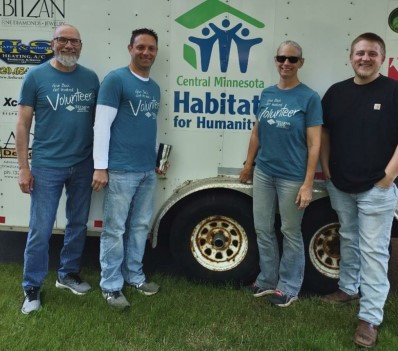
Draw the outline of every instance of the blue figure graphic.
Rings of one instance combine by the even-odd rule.
[[[232,41],[234,41],[237,47],[240,71],[244,74],[247,70],[249,56],[251,47],[262,42],[262,38],[246,39],[243,38],[248,36],[250,32],[248,28],[243,28],[241,32],[242,37],[238,36],[237,33],[242,27],[242,22],[232,28],[227,29],[230,25],[230,21],[227,19],[223,19],[222,25],[225,29],[218,28],[213,22],[208,24],[214,33],[210,37],[210,29],[206,27],[202,29],[203,38],[191,36],[188,39],[199,46],[201,62],[201,68],[203,72],[207,72],[209,67],[211,57],[214,44],[217,40],[219,47],[220,69],[224,74],[227,71],[228,67]]]
[[[218,39],[216,34],[214,34],[214,35],[208,38],[200,38],[191,36],[187,39],[192,42],[198,45],[200,49],[201,64],[201,68],[203,72],[207,72],[208,71],[211,55],[214,43]],[[206,37],[210,34],[210,30],[206,27],[202,29],[202,34]]]
[[[232,40],[236,37],[236,33],[242,26],[241,22],[234,27],[228,30],[224,30],[219,28],[213,23],[209,23],[210,28],[215,32],[215,36],[217,36],[219,43],[220,68],[223,73],[227,71]],[[222,25],[224,28],[228,28],[230,24],[230,21],[226,19],[222,20]]]
[[[236,34],[233,38],[236,44],[238,53],[240,71],[244,74],[247,70],[249,55],[249,54],[251,47],[262,42],[261,38],[248,39],[244,39],[240,37]],[[245,28],[241,31],[242,36],[247,37],[250,33],[249,29]]]

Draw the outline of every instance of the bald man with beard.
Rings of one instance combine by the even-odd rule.
[[[55,29],[52,45],[54,56],[51,60],[30,69],[24,78],[20,93],[16,131],[16,145],[19,167],[19,185],[22,192],[30,195],[31,199],[29,231],[24,256],[23,283],[24,297],[21,312],[27,314],[40,310],[40,290],[48,271],[48,259],[49,241],[53,228],[61,195],[64,188],[66,193],[66,224],[64,242],[60,255],[60,265],[55,287],[71,290],[76,295],[83,295],[92,288],[79,277],[81,257],[85,242],[91,197],[91,181],[93,173],[93,161],[92,154],[94,114],[99,82],[96,73],[76,63],[82,50],[82,43],[79,31],[72,25],[63,25]],[[33,117],[35,121],[31,165],[28,161],[29,138]]]

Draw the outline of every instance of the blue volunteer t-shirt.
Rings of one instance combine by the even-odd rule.
[[[70,167],[84,160],[92,154],[94,112],[99,83],[97,75],[92,71],[80,65],[72,72],[63,72],[56,69],[48,62],[30,69],[24,78],[19,99],[19,104],[33,107],[35,124],[32,148],[32,165],[38,167]]]
[[[277,87],[277,85],[266,88],[262,92],[258,111],[256,117],[258,121],[258,133],[260,145],[256,160],[256,163],[260,170],[268,175],[288,180],[301,181],[305,180],[308,154],[306,134],[306,128],[322,124],[322,111],[320,98],[318,94],[304,84],[300,83],[299,85],[291,89],[283,90]]]
[[[143,172],[149,171],[155,169],[156,163],[156,150],[157,118],[160,102],[160,89],[156,82],[151,79],[147,81],[143,81],[133,75],[128,67],[122,67],[111,72],[106,76],[101,84],[98,100],[98,104],[112,107],[118,110],[117,114],[112,124],[109,149],[109,154],[108,169],[118,171]]]

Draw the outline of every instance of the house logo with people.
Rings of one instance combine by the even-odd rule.
[[[214,60],[218,60],[218,67],[221,73],[226,73],[232,64],[237,64],[238,68],[241,73],[246,73],[248,69],[250,55],[259,44],[262,43],[263,39],[253,34],[252,29],[265,27],[264,23],[219,0],[207,0],[178,17],[175,21],[182,26],[195,33],[188,36],[183,44],[183,59],[192,67],[203,72],[208,72],[209,68]],[[231,60],[232,55],[235,55],[236,59]],[[200,31],[198,35],[198,28]]]

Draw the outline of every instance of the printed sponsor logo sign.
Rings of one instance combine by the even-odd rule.
[[[15,146],[15,136],[14,132],[10,132],[10,133],[6,142],[5,142],[3,147],[0,147],[0,159],[15,159],[17,158],[17,154]],[[28,152],[28,158],[31,159],[31,155],[32,151],[31,147],[29,147]]]
[[[4,107],[16,107],[18,104],[17,100],[12,97],[4,97],[3,106]]]
[[[227,72],[232,48],[236,51],[240,72],[244,73],[247,71],[250,53],[253,47],[259,44],[264,40],[260,37],[253,37],[247,25],[251,25],[257,28],[263,28],[265,24],[231,6],[220,1],[208,0],[177,18],[176,22],[189,29],[202,28],[199,36],[189,35],[188,40],[191,43],[185,43],[183,47],[183,54],[184,60],[190,64],[194,69],[199,69],[203,72],[208,72],[210,61],[214,58],[213,51],[218,50],[219,67],[221,72]],[[236,18],[236,22],[229,19],[225,18],[220,23],[215,19],[220,15],[225,14],[233,14]]]
[[[22,79],[24,74],[28,71],[29,67],[25,66],[16,66],[18,67],[12,66],[0,66],[0,79],[7,79],[9,80]]]
[[[186,10],[181,12],[181,6],[176,6],[175,20],[172,24],[172,39],[171,43],[172,51],[176,53],[173,59],[171,70],[173,94],[172,115],[171,123],[173,128],[184,129],[204,129],[211,130],[226,129],[238,131],[251,130],[254,123],[254,115],[257,110],[261,89],[265,88],[264,73],[269,69],[254,64],[262,60],[265,50],[264,45],[267,39],[271,42],[272,34],[268,28],[273,28],[273,8],[268,10],[270,21],[256,18],[251,13],[243,11],[219,0],[206,0],[193,7],[185,6]],[[252,9],[261,4],[260,0],[255,0],[251,3]],[[261,71],[255,68],[261,67]]]
[[[0,178],[4,180],[7,179],[18,179],[19,172],[17,158],[17,154],[15,146],[15,135],[13,131],[9,132],[5,131],[5,135],[4,133],[1,139],[6,141],[0,146]],[[31,159],[32,153],[31,145],[29,146],[28,153],[28,158]]]
[[[39,28],[48,27],[53,28],[65,23],[66,7],[66,0],[0,0],[0,12],[1,24],[6,27],[28,27]]]
[[[5,79],[9,80],[22,79],[24,75],[29,69],[28,65],[38,65],[52,58],[53,56],[53,51],[51,47],[51,41],[47,40],[33,40],[26,44],[20,39],[0,39],[0,60],[6,64],[5,66],[0,66],[0,79]]]
[[[7,117],[13,116],[17,116],[17,110],[18,102],[16,98],[8,96],[4,96],[1,104],[2,108],[1,115]]]
[[[51,47],[51,41],[45,40],[34,40],[28,43],[29,44],[25,44],[19,39],[0,39],[0,60],[4,61],[7,64],[32,65],[36,65],[44,62],[50,59],[53,55],[53,51]]]
[[[398,80],[398,58],[389,58],[388,63],[389,61],[388,68],[388,77],[389,77],[393,79]]]

